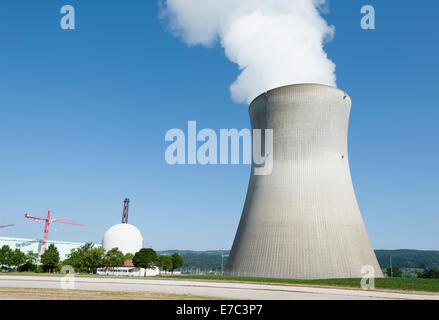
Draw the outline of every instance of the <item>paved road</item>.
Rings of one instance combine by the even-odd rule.
[[[321,300],[319,299],[332,300],[383,299],[432,299],[439,300],[439,295],[421,295],[371,291],[324,288],[277,285],[234,283],[187,280],[158,280],[136,279],[93,278],[75,277],[75,289],[84,290],[131,292],[146,292],[172,294],[182,295],[187,294],[197,296],[238,299],[283,300]],[[0,276],[0,287],[33,288],[60,289],[61,285],[60,277],[28,276]]]

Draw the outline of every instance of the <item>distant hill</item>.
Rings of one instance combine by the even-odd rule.
[[[216,250],[202,251],[180,250],[167,250],[165,251],[158,251],[158,254],[163,255],[170,255],[176,252],[180,254],[184,260],[184,266],[183,271],[189,270],[212,271],[221,272],[221,263],[223,263],[223,268],[225,268],[229,254],[229,250]],[[224,254],[222,259],[221,254]]]
[[[414,250],[406,249],[401,249],[399,250],[375,250],[376,255],[379,263],[382,268],[387,268],[390,264],[390,257],[391,255],[392,265],[397,266],[401,268],[418,268],[422,269],[431,268],[439,268],[439,251]]]
[[[416,268],[420,269],[433,268],[439,268],[439,251],[412,250],[408,249],[402,249],[398,250],[375,250],[376,255],[379,263],[382,268],[387,268],[390,264],[390,255],[392,258],[392,265],[402,268]],[[181,250],[167,250],[165,251],[158,251],[158,254],[170,255],[175,252],[179,253],[183,258],[186,264],[182,271],[190,270],[213,271],[221,272],[221,254],[223,254],[223,267],[225,268],[230,250],[213,250],[203,251]]]

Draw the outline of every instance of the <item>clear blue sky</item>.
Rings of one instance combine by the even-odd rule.
[[[49,208],[56,217],[85,223],[85,228],[52,224],[49,239],[100,242],[107,227],[120,222],[124,197],[131,198],[129,222],[137,226],[144,235],[145,245],[158,249],[192,249],[196,250],[230,248],[239,221],[248,183],[250,166],[169,166],[164,159],[166,131],[172,128],[186,128],[188,120],[196,120],[199,128],[250,128],[246,105],[233,104],[228,88],[239,73],[237,67],[226,59],[221,48],[188,47],[168,32],[166,25],[159,20],[157,1],[109,1],[87,0],[61,1],[9,0],[0,2],[0,223],[16,223],[14,228],[0,229],[0,236],[38,238],[42,236],[43,224],[25,220],[24,212],[43,217]],[[349,133],[350,163],[355,190],[372,245],[378,249],[410,248],[439,249],[438,96],[439,44],[437,40],[439,3],[432,1],[355,1],[330,1],[330,13],[324,18],[336,27],[335,39],[325,46],[330,59],[335,61],[338,86],[349,93],[353,101]],[[363,4],[373,4],[376,10],[376,31],[365,31],[360,28],[360,9]],[[76,10],[76,31],[64,31],[59,26],[61,5],[72,4]]]

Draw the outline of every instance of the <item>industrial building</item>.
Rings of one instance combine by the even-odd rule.
[[[43,239],[32,239],[16,238],[0,237],[0,247],[4,245],[8,245],[12,250],[18,249],[26,254],[29,250],[35,253],[40,253],[43,245]],[[51,240],[47,240],[47,245],[54,244],[58,250],[60,255],[60,260],[63,261],[72,249],[76,249],[84,245],[86,243],[74,242],[59,241]],[[95,247],[99,247],[102,245],[96,244]]]
[[[348,157],[347,138],[351,99],[344,91],[329,86],[314,84],[298,84],[273,89],[257,97],[249,106],[252,129],[273,129],[272,173],[268,175],[254,175],[256,165],[253,162],[247,194],[241,218],[226,268],[227,275],[307,279],[330,278],[356,278],[364,276],[362,266],[373,266],[376,277],[382,277],[382,273],[368,237],[357,202],[351,179]],[[261,146],[265,146],[265,139],[263,135]]]

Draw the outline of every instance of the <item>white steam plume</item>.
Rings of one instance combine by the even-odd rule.
[[[331,40],[334,34],[334,28],[328,25],[318,12],[327,5],[327,0],[160,0],[161,17],[168,20],[172,31],[190,46],[200,44],[210,48],[219,39],[227,57],[239,66],[241,73],[230,88],[233,101],[250,103],[256,96],[270,89],[284,85],[300,83],[317,83],[335,86],[335,64],[329,59],[323,49],[324,42]]]

